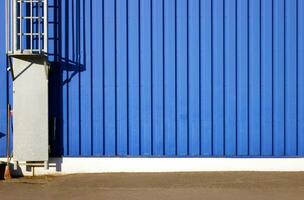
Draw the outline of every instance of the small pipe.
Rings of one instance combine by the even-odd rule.
[[[9,167],[10,157],[10,105],[8,102],[7,107],[7,142],[6,146],[7,148],[6,147],[7,160],[7,164]]]
[[[7,139],[6,143],[7,142],[6,146],[7,148],[6,147],[7,161],[7,165],[9,165],[10,153],[10,112],[9,95],[9,73],[11,72],[7,71],[6,76],[6,93],[7,109]],[[9,62],[10,59],[7,55],[6,62],[6,63],[8,67],[10,63]]]
[[[7,162],[4,175],[4,179],[7,180],[11,179],[10,168],[10,105],[8,102],[7,107],[7,138],[6,142],[7,142],[6,146]]]

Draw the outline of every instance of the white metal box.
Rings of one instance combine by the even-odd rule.
[[[13,147],[13,154],[15,161],[48,161],[48,80],[47,75],[48,67],[44,58],[40,57],[22,57],[22,59],[15,57],[12,58],[14,69],[14,75],[15,79],[13,83],[13,126],[14,132]]]

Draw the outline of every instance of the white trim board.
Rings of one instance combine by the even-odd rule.
[[[47,171],[42,167],[35,167],[35,174],[40,175],[86,173],[97,173],[134,172],[194,172],[229,171],[304,171],[304,158],[103,158],[89,158],[77,157],[75,158],[67,157],[61,158],[49,158],[50,167]],[[21,166],[21,170],[24,175],[32,175],[32,171],[26,171],[25,166]],[[5,161],[5,158],[0,158],[0,161]]]

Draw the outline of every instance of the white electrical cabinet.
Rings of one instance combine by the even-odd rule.
[[[13,58],[14,71],[13,94],[13,155],[15,161],[42,161],[46,162],[48,159],[48,83],[47,74],[48,68],[43,59],[35,58]]]

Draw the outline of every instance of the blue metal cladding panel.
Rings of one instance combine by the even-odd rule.
[[[49,0],[49,43],[52,68],[50,75],[50,141],[52,155],[77,156],[108,156],[221,157],[271,157],[304,156],[304,0],[65,0]],[[3,156],[5,152],[5,124],[6,92],[5,58],[5,33],[0,31],[0,92],[0,151]],[[0,19],[4,27],[4,13],[0,11]],[[4,11],[4,1],[0,1],[0,8]]]
[[[6,149],[6,121],[7,97],[6,86],[7,82],[6,69],[6,63],[5,50],[6,46],[5,39],[5,31],[1,31],[0,34],[0,85],[0,153],[1,155],[5,155]],[[5,26],[5,12],[1,12],[0,13],[0,23],[2,26],[2,30],[4,30]],[[0,7],[2,11],[6,10],[5,9],[4,5],[5,7],[4,1],[0,1]]]

